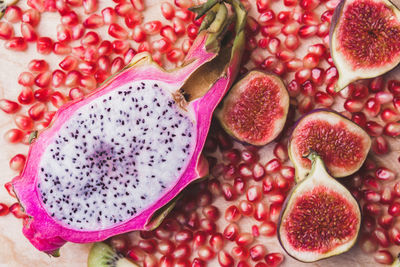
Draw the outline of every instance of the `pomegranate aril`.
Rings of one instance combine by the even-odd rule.
[[[37,40],[36,44],[36,48],[38,53],[43,54],[45,55],[50,54],[53,49],[53,43],[51,39],[52,38],[46,37],[39,37]]]
[[[299,0],[285,0],[283,1],[285,6],[290,7],[297,5],[298,1]]]
[[[6,49],[17,51],[25,51],[27,48],[27,44],[24,38],[22,37],[13,37],[6,41],[4,45]]]
[[[388,213],[393,216],[396,217],[400,216],[400,202],[394,202],[390,204],[388,208]]]
[[[8,214],[9,214],[10,211],[9,208],[6,204],[2,203],[0,203],[0,216],[4,216]]]
[[[117,24],[113,23],[109,25],[108,32],[111,36],[117,39],[121,39],[124,40],[128,38],[128,33],[124,28]]]
[[[24,135],[22,131],[18,129],[10,129],[4,134],[4,138],[6,142],[13,143],[13,144],[16,143],[20,142],[23,138],[23,134]]]
[[[20,219],[28,217],[27,216],[25,212],[24,212],[22,207],[21,206],[18,202],[17,202],[13,204],[9,207],[9,211],[17,218],[21,218]]]
[[[17,103],[13,101],[5,99],[0,99],[0,109],[3,111],[8,114],[12,114],[17,112],[20,108],[20,105]],[[21,104],[23,104],[22,102]]]
[[[389,152],[389,148],[388,143],[384,137],[383,136],[379,136],[374,139],[373,140],[372,145],[372,149],[376,154],[381,155],[387,154]]]
[[[234,223],[229,223],[225,228],[223,232],[223,235],[227,240],[234,241],[239,233],[239,229],[238,225]]]
[[[398,246],[400,246],[400,228],[396,226],[393,226],[389,231],[389,237],[392,243]]]
[[[167,20],[171,20],[175,15],[175,10],[172,4],[171,4],[167,2],[163,2],[161,5],[161,10],[162,14]]]
[[[284,259],[284,255],[280,253],[268,253],[264,258],[269,267],[276,267],[280,265],[283,261]]]
[[[391,137],[396,137],[400,135],[400,123],[398,122],[391,122],[387,124],[386,124],[383,130],[384,134]]]
[[[354,99],[347,99],[344,104],[344,108],[348,111],[354,113],[354,112],[358,112],[362,110],[364,106],[362,101]]]
[[[394,260],[392,254],[387,250],[377,250],[379,251],[375,252],[374,257],[375,261],[379,263],[388,265],[392,264]]]
[[[22,19],[21,17],[22,22],[28,23],[34,27],[39,23],[40,19],[40,14],[37,10],[33,9],[27,9],[22,15]]]
[[[222,250],[223,251],[219,251],[218,256],[218,261],[220,266],[225,267],[233,267],[234,265],[234,261],[232,257],[226,252]]]
[[[300,43],[299,39],[298,39],[297,35],[291,34],[290,34],[286,36],[284,43],[287,48],[293,51],[297,49],[299,47]]]
[[[379,167],[375,172],[375,177],[380,180],[386,181],[390,181],[395,179],[396,175],[393,171],[389,169],[384,167]]]
[[[368,134],[372,136],[378,136],[382,135],[383,131],[383,127],[379,124],[377,122],[371,121],[367,121],[366,124],[365,128]]]
[[[380,112],[381,108],[381,104],[375,99],[377,98],[369,98],[365,104],[364,106],[364,110],[366,114],[373,117],[377,116]]]
[[[83,0],[82,2],[85,14],[90,14],[96,12],[98,8],[98,1],[96,0]]]
[[[209,244],[211,247],[215,252],[219,251],[223,248],[224,244],[224,238],[222,234],[221,233],[218,233],[214,234],[210,237]]]
[[[72,48],[67,44],[66,44],[59,42],[55,42],[53,48],[53,53],[59,55],[63,55],[70,54],[72,50]]]
[[[235,241],[237,245],[241,247],[245,247],[251,244],[254,240],[254,238],[252,234],[248,233],[240,233],[237,237]]]
[[[12,36],[13,38],[14,32],[13,28],[9,23],[5,22],[1,22],[0,20],[0,39],[7,40],[9,40]]]
[[[398,96],[400,93],[400,81],[395,80],[391,80],[389,81],[388,82],[388,88],[391,93],[395,96]]]
[[[26,159],[25,155],[21,154],[17,154],[10,159],[9,165],[11,169],[18,172],[22,170],[25,164]],[[27,121],[26,119],[30,120],[30,118],[25,116],[23,116],[25,118],[20,119],[20,121],[23,120]],[[0,207],[0,215],[2,209]],[[33,126],[32,120],[31,123],[29,123]],[[31,126],[30,129],[32,128]],[[19,115],[21,116],[23,115]],[[17,119],[16,120],[17,122]]]
[[[86,28],[91,29],[95,29],[100,27],[104,25],[103,17],[100,15],[96,14],[92,14],[84,20],[83,24]]]
[[[20,21],[22,16],[22,12],[21,8],[15,5],[11,5],[10,7],[9,5],[5,11],[4,15],[4,19],[8,21],[8,22],[15,23]]]
[[[227,208],[225,212],[225,220],[229,222],[236,222],[241,219],[241,214],[237,206],[233,205]]]

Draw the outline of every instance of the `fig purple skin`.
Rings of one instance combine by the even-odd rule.
[[[389,71],[399,64],[400,60],[400,11],[388,0],[342,0],[337,6],[333,15],[330,31],[330,45],[331,55],[339,74],[338,80],[335,86],[335,91],[340,91],[349,84],[360,79],[373,78],[383,74]]]
[[[298,260],[304,262],[312,262],[340,254],[347,251],[356,243],[361,224],[361,212],[359,204],[349,191],[340,183],[328,174],[321,158],[314,151],[308,156],[312,162],[312,168],[308,176],[294,187],[288,195],[283,205],[278,224],[278,238],[281,245],[289,255]]]
[[[311,162],[303,157],[311,152],[309,151],[316,151],[323,159],[331,175],[337,178],[351,175],[359,169],[365,160],[371,147],[371,140],[369,136],[363,129],[353,122],[336,112],[325,109],[317,109],[305,115],[299,119],[293,127],[288,146],[288,154],[296,170],[295,175],[297,181],[303,180],[311,169]]]

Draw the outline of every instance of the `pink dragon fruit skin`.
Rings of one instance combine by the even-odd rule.
[[[190,183],[208,174],[208,164],[201,154],[210,126],[213,111],[221,100],[233,82],[238,72],[244,41],[244,34],[243,27],[246,16],[240,3],[235,0],[232,2],[236,13],[241,12],[237,15],[236,30],[236,36],[233,42],[232,48],[229,52],[231,56],[224,69],[217,79],[211,84],[204,84],[205,90],[203,96],[184,103],[183,108],[192,118],[195,131],[194,147],[186,166],[182,173],[171,187],[152,204],[129,219],[104,228],[92,230],[88,229],[80,229],[61,222],[52,216],[44,203],[43,196],[38,188],[40,168],[40,163],[45,154],[46,148],[51,145],[60,130],[73,116],[77,110],[133,81],[141,81],[150,80],[174,85],[177,90],[185,86],[189,78],[201,67],[212,61],[219,53],[219,41],[214,41],[217,33],[213,32],[202,31],[196,39],[186,58],[182,67],[170,72],[165,71],[153,62],[149,54],[143,53],[136,55],[129,66],[120,73],[109,80],[93,93],[82,99],[64,105],[57,112],[53,120],[51,127],[45,130],[32,142],[25,167],[21,174],[12,181],[14,190],[22,206],[29,217],[24,220],[23,233],[38,250],[54,255],[58,254],[58,249],[67,241],[79,243],[85,243],[101,241],[115,235],[135,230],[148,230],[154,228],[162,219],[171,208],[178,194]],[[164,211],[155,218],[156,211]]]

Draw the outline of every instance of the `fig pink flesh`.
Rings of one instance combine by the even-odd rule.
[[[297,250],[310,252],[325,253],[330,251],[351,239],[357,234],[357,227],[359,223],[359,219],[354,210],[354,208],[348,201],[335,191],[325,186],[318,186],[307,192],[303,193],[302,196],[293,203],[293,207],[283,222],[283,226],[287,234],[290,245]]]
[[[388,64],[397,60],[400,53],[400,23],[392,9],[386,6],[383,2],[365,1],[355,1],[344,7],[344,12],[339,23],[337,46],[346,58],[352,64],[354,69],[367,68],[377,68]]]
[[[252,79],[246,86],[245,91],[241,93],[237,100],[225,108],[223,116],[228,127],[238,136],[242,137],[242,139],[251,143],[269,139],[274,132],[275,128],[275,120],[282,118],[285,114],[285,112],[281,105],[281,92],[280,85],[276,81],[270,77],[263,76]]]
[[[352,167],[362,161],[365,155],[365,151],[363,137],[349,131],[345,123],[341,122],[334,125],[322,120],[313,120],[307,122],[298,129],[296,129],[295,148],[298,152],[298,155],[308,155],[312,149],[321,156],[328,168],[331,166],[336,166],[345,169],[349,166]],[[311,168],[311,161],[306,158],[301,158],[302,165],[307,168]]]

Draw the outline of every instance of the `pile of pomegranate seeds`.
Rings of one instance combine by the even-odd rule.
[[[15,86],[19,92],[17,99],[0,99],[0,109],[13,118],[14,125],[3,136],[11,144],[22,143],[28,145],[31,132],[44,130],[50,123],[57,109],[67,102],[78,99],[89,93],[111,75],[117,73],[139,52],[148,51],[159,64],[168,68],[178,66],[190,48],[201,23],[187,8],[202,1],[188,0],[162,1],[156,6],[146,6],[146,0],[116,0],[103,7],[98,0],[21,0],[23,8],[16,6],[9,7],[0,23],[0,43],[11,53],[22,53],[32,46],[37,54],[20,74]],[[355,83],[339,93],[333,91],[338,74],[329,52],[329,30],[332,14],[339,0],[241,0],[250,13],[246,27],[247,41],[241,74],[255,67],[275,73],[285,79],[291,98],[292,107],[288,127],[293,123],[294,118],[315,108],[334,108],[365,129],[373,139],[371,157],[357,174],[343,180],[360,202],[364,215],[359,247],[380,263],[387,264],[392,263],[395,249],[400,245],[400,186],[395,168],[400,161],[385,167],[375,162],[377,158],[393,157],[394,151],[390,144],[400,133],[400,82],[389,75]],[[244,147],[235,143],[215,125],[204,150],[211,166],[209,180],[190,186],[188,192],[158,229],[151,232],[134,233],[112,238],[109,243],[129,258],[146,266],[204,266],[208,263],[224,266],[278,266],[284,261],[285,255],[277,243],[276,230],[279,213],[288,191],[293,185],[294,170],[288,160],[285,134],[273,145],[260,149],[250,146]],[[57,32],[54,38],[39,34],[45,13],[55,13],[60,20],[54,27]],[[10,213],[19,218],[27,217],[17,202],[9,206],[0,202],[0,216]],[[17,154],[10,159],[10,168],[18,173],[22,170],[26,159],[24,154]],[[143,14],[151,8],[160,18],[148,20]],[[6,183],[5,188],[14,197],[10,183]],[[46,61],[51,57],[57,57],[56,65]]]

